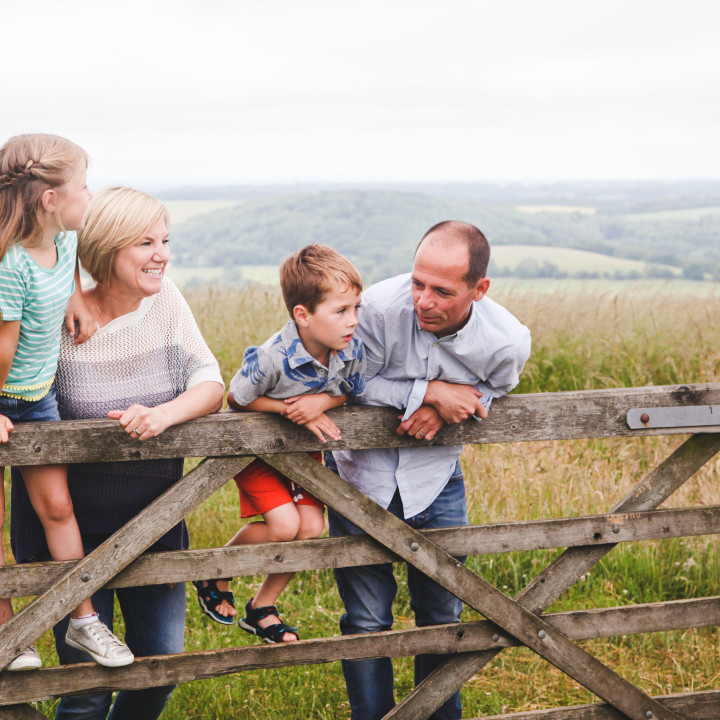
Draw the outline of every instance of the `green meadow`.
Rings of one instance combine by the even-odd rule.
[[[205,215],[236,204],[233,200],[172,200],[163,202],[170,214],[172,224],[181,223],[196,216]]]
[[[517,392],[530,393],[718,381],[720,377],[720,299],[717,292],[680,292],[674,283],[660,284],[639,293],[629,284],[600,286],[580,282],[538,291],[505,279],[494,284],[490,294],[517,315],[533,332],[533,351]],[[678,437],[541,442],[467,447],[462,457],[472,524],[585,515],[606,511],[685,439]],[[720,595],[720,552],[715,536],[627,544],[616,548],[550,609],[555,610],[590,608]],[[163,716],[169,720],[243,718],[348,719],[349,711],[339,663],[241,673],[179,686]],[[588,640],[582,646],[651,695],[718,688],[719,631],[713,628]],[[589,693],[526,649],[505,650],[463,690],[464,718],[594,701]],[[239,367],[245,347],[262,341],[286,320],[278,290],[261,286],[240,291],[226,286],[208,286],[185,291],[206,339],[218,357],[226,382]],[[299,573],[278,604],[287,620],[300,626],[303,639],[337,635],[342,606],[330,571]],[[193,548],[222,546],[240,524],[235,486],[232,481],[188,517]],[[470,558],[470,566],[510,596],[518,592],[560,551],[536,551]],[[193,651],[252,644],[254,639],[237,628],[213,624],[199,611],[193,587],[189,586],[186,650]],[[669,508],[720,504],[719,463],[711,462],[666,503]],[[412,688],[412,661],[405,659],[395,662],[398,699]],[[412,614],[402,580],[395,608],[396,627],[412,627]],[[253,595],[260,577],[237,578],[233,585],[239,609]],[[47,665],[57,663],[49,632],[38,643]],[[39,703],[39,709],[51,718],[55,703]],[[467,610],[464,619],[478,617]]]
[[[556,266],[559,271],[572,275],[584,272],[611,276],[617,273],[625,275],[635,272],[642,277],[648,264],[643,261],[621,258],[585,250],[547,246],[511,245],[495,245],[492,250],[492,257],[496,266],[516,271],[522,261],[534,260],[539,266],[546,262]],[[681,275],[681,268],[669,265],[658,265],[672,275]]]

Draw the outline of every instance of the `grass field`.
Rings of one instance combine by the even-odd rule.
[[[195,286],[206,283],[215,284],[255,284],[273,286],[279,286],[278,267],[273,265],[246,265],[239,268],[233,267],[231,272],[219,267],[190,267],[170,265],[166,274],[179,286],[191,285]]]
[[[709,206],[707,207],[691,208],[671,210],[666,210],[653,212],[624,215],[625,220],[642,222],[653,221],[661,222],[670,221],[695,221],[704,217],[720,215],[720,206]]]
[[[516,210],[527,214],[533,214],[550,212],[551,213],[577,213],[587,215],[592,215],[596,213],[596,208],[585,206],[561,205],[523,205],[515,207]]]
[[[550,294],[590,296],[612,294],[650,296],[660,294],[667,294],[673,297],[689,296],[698,298],[720,296],[720,285],[712,282],[699,282],[680,279],[667,280],[633,280],[528,278],[498,277],[491,280],[492,293],[520,295]],[[195,288],[204,283],[216,286],[215,291],[222,291],[233,285],[222,268],[199,268],[170,265],[167,271],[168,276],[181,287],[189,284]],[[241,266],[240,275],[233,281],[266,286],[267,291],[279,285],[277,266],[269,265]]]
[[[605,274],[621,273],[626,274],[635,271],[642,276],[647,264],[641,261],[613,257],[608,255],[575,249],[545,246],[511,245],[495,245],[492,250],[492,259],[497,266],[514,270],[523,260],[534,259],[540,266],[545,262],[553,264],[561,271],[571,274],[582,272]],[[683,274],[681,268],[664,265],[662,267],[677,275]]]
[[[177,224],[193,217],[213,212],[237,204],[238,201],[232,200],[178,200],[174,201],[166,201],[163,203],[167,208],[170,214],[171,224]]]
[[[584,272],[612,276],[618,273],[626,276],[634,271],[643,276],[648,263],[640,261],[615,257],[577,249],[542,246],[520,245],[498,245],[493,247],[492,258],[497,267],[513,270],[523,261],[532,259],[540,266],[547,262],[557,267],[560,271],[573,275]],[[277,265],[249,265],[232,268],[232,276],[226,268],[212,267],[175,266],[171,264],[166,273],[179,285],[197,285],[205,282],[225,284],[231,283],[256,284],[275,286],[279,285]],[[495,277],[493,283],[508,282],[541,286],[557,287],[555,279],[542,278],[538,281],[531,279]],[[582,287],[589,283],[589,287],[605,287],[609,280],[603,279],[596,282],[592,280],[568,280]],[[680,277],[683,269],[668,265],[657,265]],[[693,283],[696,287],[695,292],[705,292],[701,285]],[[649,287],[657,287],[657,281],[653,281]],[[618,281],[622,284],[636,281]]]
[[[532,329],[533,351],[517,391],[536,392],[718,381],[720,377],[720,297],[716,294],[697,295],[657,292],[557,290],[538,294],[498,282],[492,294]],[[685,439],[682,437],[543,442],[466,447],[463,458],[471,523],[584,515],[606,511]],[[290,720],[350,718],[339,662],[327,665],[256,671],[183,685],[176,690],[164,716],[167,720],[207,720],[281,718]],[[720,594],[720,548],[715,537],[634,543],[618,547],[553,606],[552,610],[604,607]],[[713,628],[585,641],[582,646],[651,694],[718,688],[719,632]],[[527,650],[515,649],[504,652],[463,689],[464,717],[591,702],[589,693]],[[189,301],[227,381],[240,364],[245,347],[263,340],[286,320],[278,291],[260,288],[244,291],[209,287],[188,291]],[[303,639],[336,635],[342,607],[330,571],[299,573],[279,603],[287,619],[300,625]],[[188,517],[193,547],[221,546],[239,526],[236,490],[231,482]],[[514,595],[555,556],[555,551],[537,551],[470,558],[469,565],[509,595]],[[193,590],[188,591],[187,651],[251,644],[254,640],[236,628],[211,624],[199,611]],[[720,504],[719,462],[712,462],[673,496],[666,507]],[[395,662],[397,697],[403,697],[412,687],[411,660]],[[412,626],[412,614],[402,580],[395,610],[398,628]],[[240,606],[252,595],[261,578],[239,578],[233,585]],[[57,663],[48,633],[38,643],[46,664]],[[51,717],[53,703],[43,703],[39,709]],[[467,610],[464,619],[477,617]]]

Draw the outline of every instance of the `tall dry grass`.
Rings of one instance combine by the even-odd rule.
[[[517,391],[526,393],[717,381],[720,375],[720,299],[713,296],[674,295],[670,283],[654,294],[610,291],[538,293],[502,289],[492,295],[532,329],[533,351]],[[583,515],[607,511],[635,484],[683,441],[682,437],[543,442],[467,447],[463,455],[471,522],[478,523]],[[560,600],[552,609],[598,607],[720,594],[720,564],[714,536],[632,544],[616,548]],[[349,711],[339,664],[250,672],[181,686],[174,695],[164,717],[174,720],[190,718],[349,718]],[[583,645],[621,674],[653,694],[714,688],[718,679],[718,635],[715,628],[588,641]],[[588,692],[527,650],[507,650],[467,685],[463,693],[464,717],[593,701]],[[187,293],[199,324],[228,381],[240,365],[245,347],[262,342],[286,321],[287,315],[278,291],[205,288]],[[279,602],[288,619],[300,624],[303,638],[335,636],[342,609],[330,571],[299,574]],[[239,523],[236,492],[231,482],[188,518],[193,547],[220,546],[234,533]],[[515,594],[554,557],[553,550],[470,558],[469,564],[508,595]],[[235,628],[212,624],[199,612],[193,591],[188,591],[187,651],[252,643],[252,639]],[[718,461],[710,463],[672,497],[666,506],[720,505]],[[412,661],[405,659],[395,662],[397,695],[401,697],[412,688]],[[402,581],[395,609],[398,627],[412,626],[412,614]],[[233,583],[239,607],[253,594],[261,578],[242,578]],[[56,662],[48,635],[39,644],[48,663]],[[50,717],[52,703],[39,706]],[[465,619],[477,616],[466,610]]]

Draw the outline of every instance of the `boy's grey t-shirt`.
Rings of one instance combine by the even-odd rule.
[[[298,395],[326,393],[334,397],[346,395],[353,401],[365,391],[366,358],[361,341],[355,335],[346,349],[332,352],[328,368],[315,360],[306,350],[298,334],[296,324],[292,320],[260,346],[249,347],[245,352],[242,366],[230,383],[230,389],[236,402],[244,407],[262,395],[277,399],[284,399]]]

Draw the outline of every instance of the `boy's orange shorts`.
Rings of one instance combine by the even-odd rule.
[[[242,519],[263,514],[281,505],[293,502],[299,505],[308,505],[324,509],[324,504],[257,457],[252,463],[234,477],[239,491],[241,514]],[[318,462],[322,462],[322,455],[320,451],[307,453]]]

